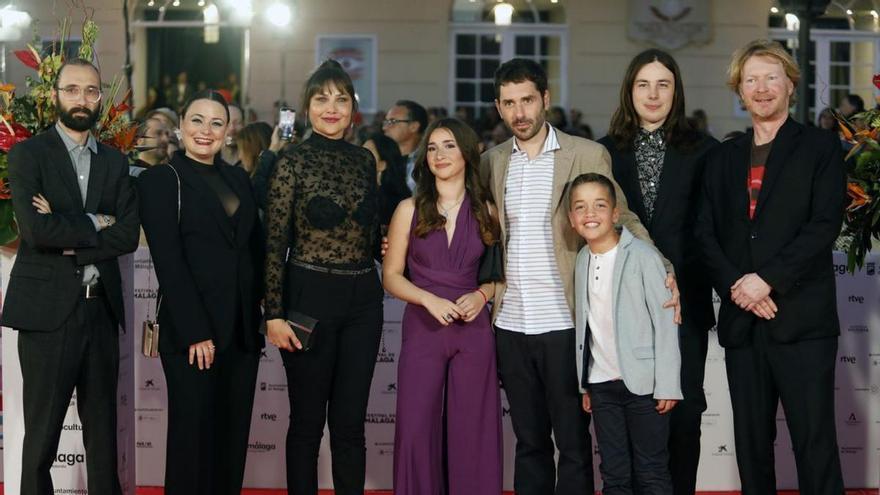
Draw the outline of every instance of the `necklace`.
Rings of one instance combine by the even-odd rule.
[[[445,218],[448,218],[449,212],[455,208],[463,202],[465,195],[462,195],[462,197],[449,207],[444,207],[438,200],[437,205],[440,210],[441,215]]]

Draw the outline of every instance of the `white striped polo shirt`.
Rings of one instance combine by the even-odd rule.
[[[573,328],[570,308],[567,303],[554,252],[551,202],[553,185],[555,151],[560,149],[555,129],[547,123],[548,131],[541,153],[530,161],[525,151],[520,150],[515,139],[513,145],[505,187],[504,205],[507,231],[506,288],[500,310],[495,323],[501,329],[529,334],[537,334]]]

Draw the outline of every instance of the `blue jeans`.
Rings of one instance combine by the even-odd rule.
[[[632,494],[634,484],[638,484],[641,495],[672,495],[672,486],[669,468],[668,440],[669,434],[669,414],[661,415],[655,410],[656,403],[651,395],[635,395],[628,390],[622,380],[591,384],[589,390],[592,403],[592,415],[601,459],[600,470],[603,481],[602,494],[607,495]]]

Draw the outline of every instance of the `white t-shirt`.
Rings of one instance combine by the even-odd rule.
[[[600,383],[620,379],[621,375],[619,364],[613,314],[613,275],[618,246],[602,254],[597,254],[590,251],[590,261],[588,269],[588,290],[589,304],[588,321],[590,332],[590,345],[591,359],[589,364],[588,377],[588,383]]]

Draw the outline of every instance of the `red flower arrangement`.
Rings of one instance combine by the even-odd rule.
[[[866,255],[871,251],[874,240],[880,240],[880,110],[875,108],[852,116],[851,121],[835,112],[843,139],[853,145],[846,158],[847,162],[854,157],[853,165],[848,172],[847,194],[851,201],[846,208],[844,227],[839,244],[848,254],[848,270],[852,273],[863,266]],[[873,76],[873,84],[880,90],[880,73]],[[880,97],[876,97],[878,104],[880,104]]]
[[[26,82],[27,91],[22,95],[15,95],[16,86],[9,84],[0,84],[0,245],[10,244],[18,238],[8,181],[8,169],[7,154],[12,146],[54,125],[57,116],[53,92],[59,70],[63,63],[64,43],[68,38],[71,21],[65,17],[60,23],[59,43],[52,46],[51,52],[42,56],[34,46],[39,44],[28,45],[28,49],[15,51],[16,58],[26,66],[36,71],[36,77],[27,77]],[[127,112],[130,108],[131,91],[127,91],[119,103],[114,103],[122,85],[122,78],[117,76],[103,89],[105,106],[95,132],[96,137],[100,142],[116,148],[126,154],[133,153],[138,129],[137,124],[129,120]],[[98,35],[98,26],[91,18],[91,12],[86,8],[86,13],[78,57],[88,60],[93,59],[93,47]]]

